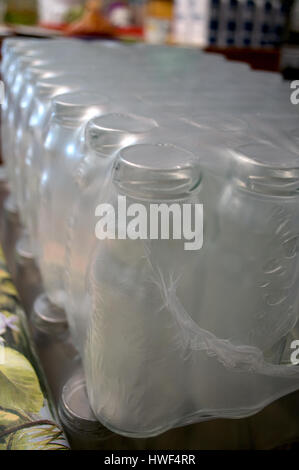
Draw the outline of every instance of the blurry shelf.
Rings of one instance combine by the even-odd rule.
[[[280,55],[280,49],[274,48],[263,48],[259,49],[247,48],[240,48],[236,47],[224,48],[213,46],[208,46],[205,50],[208,52],[216,53],[220,53],[226,56],[227,59],[245,62],[247,63],[254,69],[277,72],[279,71]]]

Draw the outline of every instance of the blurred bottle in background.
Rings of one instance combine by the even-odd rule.
[[[6,10],[5,21],[8,23],[17,24],[32,25],[37,22],[37,4],[36,0],[9,0],[5,1],[1,0],[1,5],[5,4],[4,9],[6,5]]]
[[[298,79],[299,69],[299,0],[295,0],[292,5],[289,17],[289,23],[286,36],[286,41],[281,54],[281,68],[284,78],[292,80],[293,79]]]
[[[0,24],[3,24],[4,22],[6,11],[7,5],[5,0],[1,0],[0,3]]]
[[[77,19],[82,15],[84,4],[84,0],[38,0],[38,17],[39,23],[43,26],[53,28],[61,27],[68,23]]]
[[[129,4],[131,12],[132,18],[132,23],[136,26],[143,26],[145,21],[146,13],[146,7],[147,1],[145,0],[129,0]]]
[[[172,17],[172,12],[173,8],[172,1],[168,0],[150,0],[147,5],[146,11],[146,15],[144,25],[144,35],[145,41],[150,43],[157,44],[164,44],[170,41],[170,37]]]

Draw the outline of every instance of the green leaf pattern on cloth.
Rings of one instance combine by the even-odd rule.
[[[52,411],[52,404],[44,390],[47,390],[42,372],[39,367],[37,358],[28,330],[24,313],[20,306],[17,292],[7,271],[2,250],[0,245],[0,450],[67,450],[68,448],[62,431],[57,424],[56,417]]]
[[[9,408],[12,402],[16,409],[26,410],[26,412],[38,412],[42,408],[44,399],[40,387],[38,379],[34,370],[29,361],[21,354],[19,352],[7,347],[4,347],[4,364],[0,364],[0,403],[3,408]]]

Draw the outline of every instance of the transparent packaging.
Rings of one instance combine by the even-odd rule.
[[[70,38],[49,41],[9,40],[4,42],[2,72],[6,93],[2,114],[2,149],[11,187],[41,272],[45,291],[34,304],[51,321],[57,317],[66,327],[65,309],[73,341],[83,361],[90,404],[97,419],[111,430],[124,435],[142,437],[155,435],[174,427],[213,418],[239,418],[255,413],[277,398],[299,389],[299,371],[293,343],[299,336],[298,310],[299,158],[298,107],[292,104],[290,86],[277,74],[252,71],[247,65],[225,60],[222,56],[186,48],[82,42]],[[158,207],[171,212],[169,234],[162,220],[152,238],[145,228],[151,225],[150,213]],[[171,225],[171,218],[190,210],[189,224]],[[137,209],[145,216],[140,219]]]
[[[291,153],[281,165],[281,155],[263,144],[248,144],[229,155],[233,170],[218,200],[218,232],[210,221],[215,216],[209,206],[209,175],[195,168],[201,160],[191,159],[192,170],[184,168],[184,151],[179,151],[182,164],[178,164],[176,152],[169,154],[169,146],[158,147],[138,145],[125,148],[119,153],[104,200],[116,207],[117,195],[127,195],[127,202],[165,201],[174,200],[180,203],[184,188],[187,193],[185,202],[190,201],[193,187],[195,199],[205,205],[205,242],[196,254],[184,250],[181,240],[99,240],[91,255],[86,282],[85,306],[87,323],[86,344],[83,348],[88,393],[94,413],[109,428],[122,434],[141,436],[154,435],[174,426],[215,417],[240,417],[256,412],[272,400],[298,387],[299,371],[295,365],[283,365],[281,361],[286,339],[298,322],[298,257],[297,253],[298,227],[298,159]],[[223,391],[216,386],[220,378]]]

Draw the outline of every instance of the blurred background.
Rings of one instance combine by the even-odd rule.
[[[1,37],[12,35],[47,36],[65,34],[84,37],[88,39],[106,37],[127,41],[144,41],[157,44],[187,45],[206,49],[212,52],[221,52],[230,59],[248,62],[253,68],[274,71],[281,70],[287,79],[298,78],[299,62],[299,0],[0,0]]]

